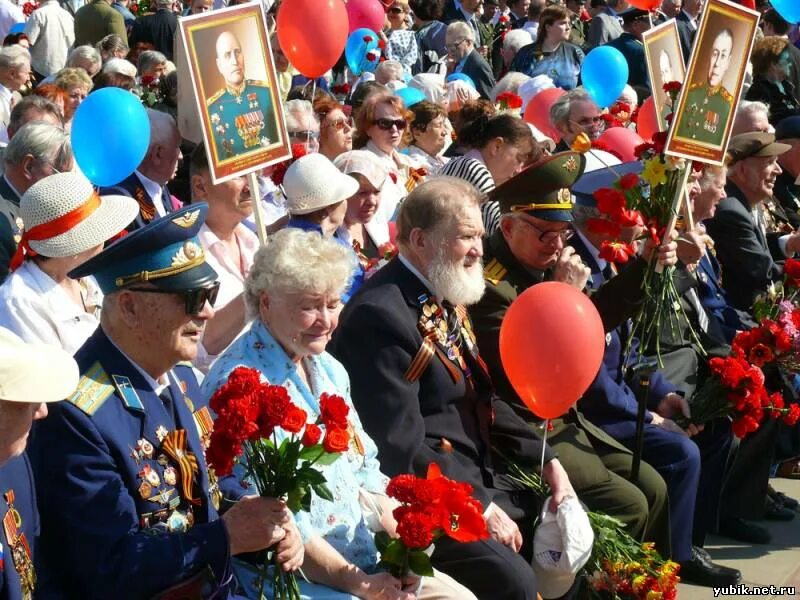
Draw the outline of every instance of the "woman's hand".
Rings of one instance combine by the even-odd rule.
[[[305,552],[300,533],[294,521],[290,520],[283,528],[285,535],[276,548],[278,563],[284,571],[288,572],[297,570],[302,566]]]
[[[362,591],[356,595],[365,600],[414,600],[417,594],[404,591],[401,581],[387,573],[377,573],[372,575],[365,575],[362,587]]]

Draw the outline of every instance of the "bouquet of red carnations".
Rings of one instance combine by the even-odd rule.
[[[436,539],[445,535],[460,542],[472,542],[484,539],[489,536],[483,516],[483,508],[480,502],[471,496],[473,489],[470,485],[451,480],[443,476],[437,464],[431,462],[425,479],[407,473],[394,477],[387,486],[387,495],[399,501],[401,505],[392,512],[397,522],[397,538],[391,538],[385,531],[377,533],[375,538],[376,546],[381,555],[380,566],[385,567],[394,577],[401,578],[412,572],[420,576],[433,576],[433,571],[427,550]]]
[[[307,423],[308,413],[292,403],[284,386],[263,384],[258,370],[240,366],[232,371],[227,381],[211,396],[210,407],[217,415],[206,456],[209,464],[219,476],[229,475],[237,461],[243,466],[248,480],[252,481],[261,497],[283,498],[291,511],[309,510],[312,491],[322,498],[331,501],[333,497],[322,474],[315,468],[314,464],[332,464],[350,445],[347,416],[350,409],[340,396],[323,394],[320,398],[320,417],[313,423]],[[297,600],[300,596],[294,573],[284,573],[276,563],[271,576],[275,600]],[[272,552],[262,569],[261,584],[263,589],[269,563],[274,563],[276,557]],[[279,442],[278,429],[288,434]]]

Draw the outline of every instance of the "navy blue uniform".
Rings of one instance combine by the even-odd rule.
[[[33,544],[39,532],[39,522],[32,474],[27,456],[23,454],[10,460],[0,468],[0,515],[3,525],[0,529],[0,600],[21,600],[31,598],[33,571]]]

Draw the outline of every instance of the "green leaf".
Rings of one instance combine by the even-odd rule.
[[[325,452],[321,444],[319,444],[309,447],[305,447],[300,451],[299,456],[299,460],[305,460],[311,462],[317,461]]]
[[[302,467],[298,473],[298,478],[300,478],[304,481],[311,485],[318,484],[322,484],[326,483],[326,479],[324,475],[320,472],[312,467]]]
[[[310,493],[305,493],[301,501],[301,509],[306,512],[310,512],[311,506],[311,502],[312,498]]]
[[[387,545],[385,550],[381,555],[381,560],[388,563],[400,566],[405,565],[408,552],[408,550],[402,542],[398,539],[392,539]]]
[[[418,575],[431,577],[434,575],[430,558],[423,550],[416,550],[409,553],[408,558],[408,565],[411,570]]]
[[[312,484],[312,488],[317,495],[321,498],[328,501],[333,502],[334,498],[331,492],[325,483],[321,483],[317,484]]]
[[[316,463],[320,465],[328,466],[334,463],[341,455],[340,453],[329,453],[325,452]]]
[[[375,534],[374,540],[376,547],[379,553],[383,553],[390,542],[391,538],[386,531],[380,531]]]
[[[294,513],[295,513],[302,509],[302,504],[305,497],[309,496],[306,489],[301,487],[297,487],[290,491],[287,496],[287,507]]]

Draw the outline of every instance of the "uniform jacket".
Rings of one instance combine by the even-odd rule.
[[[17,530],[16,544],[22,548],[27,544],[31,561],[36,557],[32,555],[40,529],[39,518],[37,510],[33,476],[27,454],[12,458],[0,468],[0,520],[11,516],[11,503],[21,518],[21,524]],[[24,572],[24,568],[15,561],[11,543],[5,527],[0,527],[0,559],[2,563],[0,570],[0,600],[21,600],[25,597],[22,591],[20,571]]]
[[[107,35],[114,34],[119,35],[124,41],[128,38],[123,16],[103,0],[96,0],[81,7],[75,14],[75,38],[74,45],[94,45]]]
[[[727,342],[731,342],[737,331],[745,329],[755,325],[751,316],[732,307],[728,302],[726,293],[722,286],[722,277],[720,263],[713,254],[706,252],[698,263],[696,274],[698,281],[697,291],[701,302],[709,314],[715,318],[721,327]]]
[[[100,327],[75,356],[83,376],[76,391],[67,401],[52,405],[48,418],[38,422],[31,440],[30,455],[38,481],[37,490],[44,534],[41,541],[42,572],[46,574],[48,586],[42,591],[42,598],[81,598],[148,598],[202,573],[209,575],[202,597],[227,598],[230,561],[227,532],[216,511],[199,430],[210,417],[190,366],[176,366],[169,373],[172,410],[155,392],[136,366],[117,349]],[[185,431],[186,451],[191,452],[197,464],[191,495],[196,502],[192,511],[194,526],[188,520],[189,509],[180,464],[170,457],[161,440],[167,431],[172,436],[177,429]],[[240,498],[245,490],[228,477],[219,483],[228,498]]]
[[[468,76],[472,79],[481,98],[488,99],[491,97],[491,91],[495,84],[495,80],[490,66],[474,48],[468,55],[460,72]]]
[[[148,194],[140,179],[134,172],[121,182],[114,186],[100,188],[100,195],[122,194],[133,198],[140,204],[140,212],[134,221],[126,228],[129,232],[143,226],[158,217],[152,198]],[[166,184],[162,188],[162,203],[167,213],[171,213],[182,206],[179,200],[173,197]]]
[[[620,36],[623,32],[621,20],[610,8],[606,8],[603,12],[599,12],[590,22],[589,27],[586,45],[588,50],[589,49],[606,44]]]
[[[154,49],[165,55],[169,61],[173,59],[174,38],[177,27],[177,17],[171,9],[160,8],[155,13],[137,18],[132,29],[129,41],[130,47],[135,47],[137,43],[148,43],[153,45]]]
[[[427,365],[413,381],[406,377],[413,360],[420,358],[424,340],[418,329],[422,306],[431,295],[425,284],[398,259],[394,259],[368,280],[346,306],[329,349],[350,374],[352,399],[366,430],[377,444],[383,472],[390,476],[411,472],[424,476],[431,461],[438,463],[446,477],[469,483],[475,488],[474,496],[485,505],[494,501],[514,519],[524,518],[501,489],[489,451],[489,443],[517,461],[538,466],[543,444],[505,402],[493,402],[493,392],[481,366],[471,359],[467,361],[474,379],[474,393],[457,362],[447,358],[443,347],[436,343],[437,349]],[[545,460],[549,461],[555,454],[546,447]]]
[[[266,82],[248,79],[240,94],[234,94],[226,88],[219,90],[205,101],[212,126],[213,148],[219,160],[224,160],[276,143],[278,135],[269,88]]]
[[[684,63],[688,65],[690,55],[696,33],[696,31],[692,26],[689,17],[684,11],[680,11],[675,18],[678,29],[679,38],[684,59]]]
[[[701,84],[695,83],[690,86],[686,96],[685,107],[683,114],[678,124],[676,135],[708,144],[720,145],[724,136],[726,124],[731,113],[733,105],[733,97],[723,85],[712,88],[705,82]]]
[[[624,31],[619,37],[609,42],[607,45],[620,51],[623,55],[629,67],[628,83],[633,87],[650,89],[651,86],[647,69],[643,43],[632,34]]]

